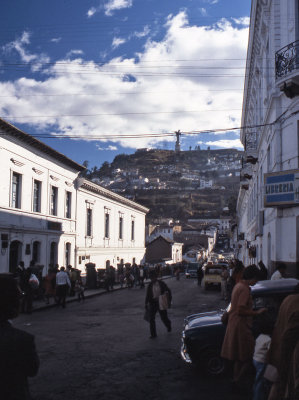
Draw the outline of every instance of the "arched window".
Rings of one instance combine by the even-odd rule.
[[[51,242],[50,249],[50,263],[53,267],[54,266],[57,264],[57,243],[55,242]]]
[[[36,262],[34,263],[39,263],[40,261],[40,253],[41,243],[39,241],[35,241],[33,242],[32,251],[32,260]]]
[[[22,243],[19,241],[15,240],[10,243],[9,254],[9,272],[13,273],[16,271],[18,264],[21,260],[22,250]]]

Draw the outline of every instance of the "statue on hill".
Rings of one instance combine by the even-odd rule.
[[[179,153],[181,149],[180,148],[180,138],[181,134],[180,130],[179,130],[175,132],[177,138],[175,146],[175,152],[178,153]]]

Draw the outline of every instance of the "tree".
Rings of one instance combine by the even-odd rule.
[[[110,176],[111,172],[110,170],[110,166],[109,162],[105,161],[102,165],[99,171],[99,175],[102,176]]]

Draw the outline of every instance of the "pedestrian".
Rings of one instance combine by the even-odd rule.
[[[64,267],[61,267],[59,272],[57,273],[56,278],[56,286],[57,304],[59,305],[61,304],[64,309],[66,305],[66,298],[67,292],[71,285],[69,277]]]
[[[122,265],[119,269],[118,277],[121,289],[122,288],[123,288],[125,278],[123,268],[123,267]]]
[[[74,290],[77,294],[79,303],[81,300],[85,300],[84,292],[84,288],[81,276],[79,276],[75,283]]]
[[[261,259],[258,264],[258,265],[260,272],[260,280],[267,280],[268,278],[268,271],[266,267],[262,261]]]
[[[203,277],[203,273],[202,266],[199,266],[197,270],[197,278],[198,286],[202,287],[201,286],[201,285]]]
[[[32,377],[37,374],[39,367],[39,360],[35,346],[34,336],[22,330],[15,328],[9,320],[17,317],[19,309],[19,303],[21,294],[16,281],[11,274],[0,274],[0,367],[0,398],[4,400],[31,400],[28,382],[28,377]]]
[[[74,296],[75,294],[75,284],[77,280],[77,274],[78,276],[76,269],[70,265],[68,266],[70,273],[69,271],[69,276],[71,284],[70,292],[70,296]]]
[[[271,342],[271,337],[274,327],[274,323],[272,319],[268,317],[267,313],[261,316],[261,320],[259,324],[259,328],[260,334],[256,339],[254,353],[253,358],[253,362],[256,372],[255,380],[253,388],[253,400],[265,400],[269,393],[269,384],[264,377],[264,373],[267,365],[267,355]]]
[[[45,292],[44,293],[45,303],[48,304],[50,303],[50,299],[51,297],[55,298],[55,287],[56,273],[55,275],[53,268],[49,269],[47,274],[44,279],[44,288]]]
[[[286,273],[287,267],[285,263],[281,262],[280,261],[277,265],[276,270],[273,274],[272,273],[271,280],[277,280],[282,279],[286,277]]]
[[[17,267],[15,275],[17,282],[21,290],[24,291],[25,277],[25,270],[24,261],[20,261]]]
[[[109,289],[112,290],[114,289],[115,279],[115,268],[112,266],[109,267],[108,276],[108,281]]]
[[[140,265],[139,270],[139,275],[140,285],[140,289],[143,289],[145,287],[144,282],[145,277],[145,273],[144,269],[142,265]]]
[[[237,391],[246,391],[248,388],[248,376],[252,367],[252,361],[254,350],[255,341],[252,332],[252,317],[266,311],[265,307],[254,312],[252,299],[249,286],[253,286],[259,279],[259,269],[254,265],[250,265],[243,271],[243,279],[236,284],[233,290],[231,300],[231,308],[228,317],[228,322],[221,352],[222,357],[229,360],[233,363],[233,389]]]
[[[245,268],[243,264],[240,260],[234,260],[233,264],[232,262],[232,267],[231,271],[230,276],[228,279],[227,284],[228,300],[230,301],[233,289],[236,284],[242,279],[243,273]]]
[[[281,304],[272,336],[272,339],[267,359],[268,363],[277,369],[278,375],[277,381],[273,383],[269,397],[269,400],[279,400],[283,399],[286,391],[292,392],[299,391],[299,367],[298,352],[299,324],[298,318],[299,316],[299,284],[296,289],[297,293],[286,297]],[[294,400],[298,399],[298,397],[285,397]]]
[[[149,310],[150,336],[151,340],[152,339],[157,337],[155,317],[157,312],[159,312],[162,321],[166,327],[168,332],[171,332],[171,322],[168,317],[167,312],[167,308],[170,306],[172,298],[171,291],[164,281],[158,280],[157,271],[151,271],[150,275],[151,283],[148,285],[146,294],[145,303],[145,308]]]
[[[32,309],[34,292],[39,287],[39,283],[38,279],[32,271],[31,267],[29,267],[25,269],[24,278],[24,295],[21,309],[23,313],[31,314],[32,313]]]
[[[221,279],[221,296],[223,300],[227,301],[228,297],[227,288],[227,281],[229,277],[229,272],[228,272],[226,267],[224,266],[222,266]]]

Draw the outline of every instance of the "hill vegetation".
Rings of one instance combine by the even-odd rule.
[[[222,215],[234,216],[237,196],[239,188],[241,162],[242,152],[235,149],[211,150],[195,150],[176,152],[168,150],[146,149],[140,149],[131,155],[121,154],[116,156],[112,163],[104,162],[100,168],[95,167],[91,170],[86,170],[86,177],[117,193],[134,200],[151,209],[148,215],[149,221],[162,217],[184,220],[191,218],[216,218]]]

